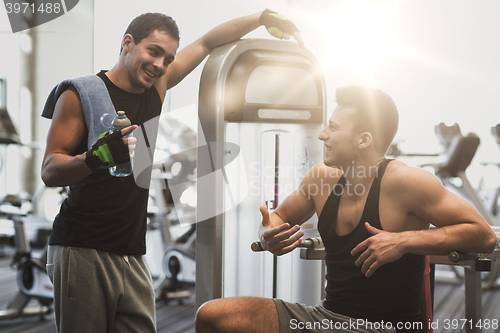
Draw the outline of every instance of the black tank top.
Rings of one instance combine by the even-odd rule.
[[[368,222],[375,228],[382,229],[379,214],[379,204],[380,184],[387,165],[392,160],[384,160],[380,165],[369,192],[361,219],[356,228],[347,235],[339,236],[336,232],[336,223],[341,194],[344,189],[346,178],[342,176],[327,200],[321,214],[318,224],[319,231],[325,245],[327,273],[326,298],[324,302],[324,307],[331,311],[355,318],[379,323],[383,321],[392,323],[395,329],[398,322],[416,323],[421,321],[420,309],[422,284],[425,261],[425,257],[420,255],[406,254],[396,261],[382,266],[369,278],[365,277],[360,268],[355,266],[355,262],[358,256],[353,256],[349,253],[360,243],[372,235],[365,228],[364,222]]]
[[[81,181],[70,186],[68,196],[62,204],[59,214],[55,218],[49,244],[93,248],[124,254],[137,255],[145,254],[146,250],[145,235],[147,227],[147,212],[148,190],[137,186],[133,175],[121,178],[111,176],[107,170],[98,170]],[[154,86],[141,93],[130,93],[123,90],[112,83],[105,74],[104,70],[97,74],[104,82],[108,90],[115,109],[125,111],[132,124],[140,125],[149,120],[160,115],[162,105],[160,96]],[[80,154],[86,151],[87,138],[84,138],[74,155]]]

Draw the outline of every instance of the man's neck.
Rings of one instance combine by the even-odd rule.
[[[105,74],[112,83],[121,89],[131,93],[141,93],[146,90],[143,88],[138,88],[132,85],[126,71],[125,67],[120,65],[118,62],[112,69],[105,73]]]
[[[379,166],[385,158],[383,157],[379,157],[377,158],[361,160],[353,160],[351,165],[346,165],[341,167],[343,174],[346,179],[346,183],[348,183],[354,186],[359,184],[365,186],[371,183],[378,174],[378,170]]]

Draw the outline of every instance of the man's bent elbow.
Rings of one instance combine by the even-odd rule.
[[[493,229],[491,228],[489,228],[488,233],[488,235],[485,241],[485,246],[486,250],[485,253],[490,253],[494,251],[497,245],[498,241],[497,236]]]
[[[44,165],[41,170],[41,178],[46,187],[56,187],[65,186],[69,184],[66,184],[62,183],[60,174],[59,173],[48,166]]]
[[[57,185],[54,178],[56,177],[50,177],[50,173],[43,169],[42,168],[41,177],[41,178],[46,187],[57,187]]]

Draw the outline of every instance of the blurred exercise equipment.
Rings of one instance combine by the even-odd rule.
[[[160,117],[159,129],[152,175],[152,182],[148,212],[148,224],[147,243],[148,251],[145,257],[153,277],[157,301],[163,301],[168,302],[174,300],[181,301],[191,296],[195,281],[196,203],[196,133],[183,123],[167,113]],[[170,191],[170,186],[177,186],[183,195],[174,201]]]

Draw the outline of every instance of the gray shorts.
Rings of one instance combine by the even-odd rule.
[[[342,332],[354,332],[373,333],[378,332],[393,333],[397,331],[393,328],[389,328],[381,323],[367,323],[366,321],[349,317],[334,313],[320,305],[313,307],[297,303],[286,302],[279,299],[274,299],[277,309],[280,328],[280,333],[290,332],[305,333]]]

